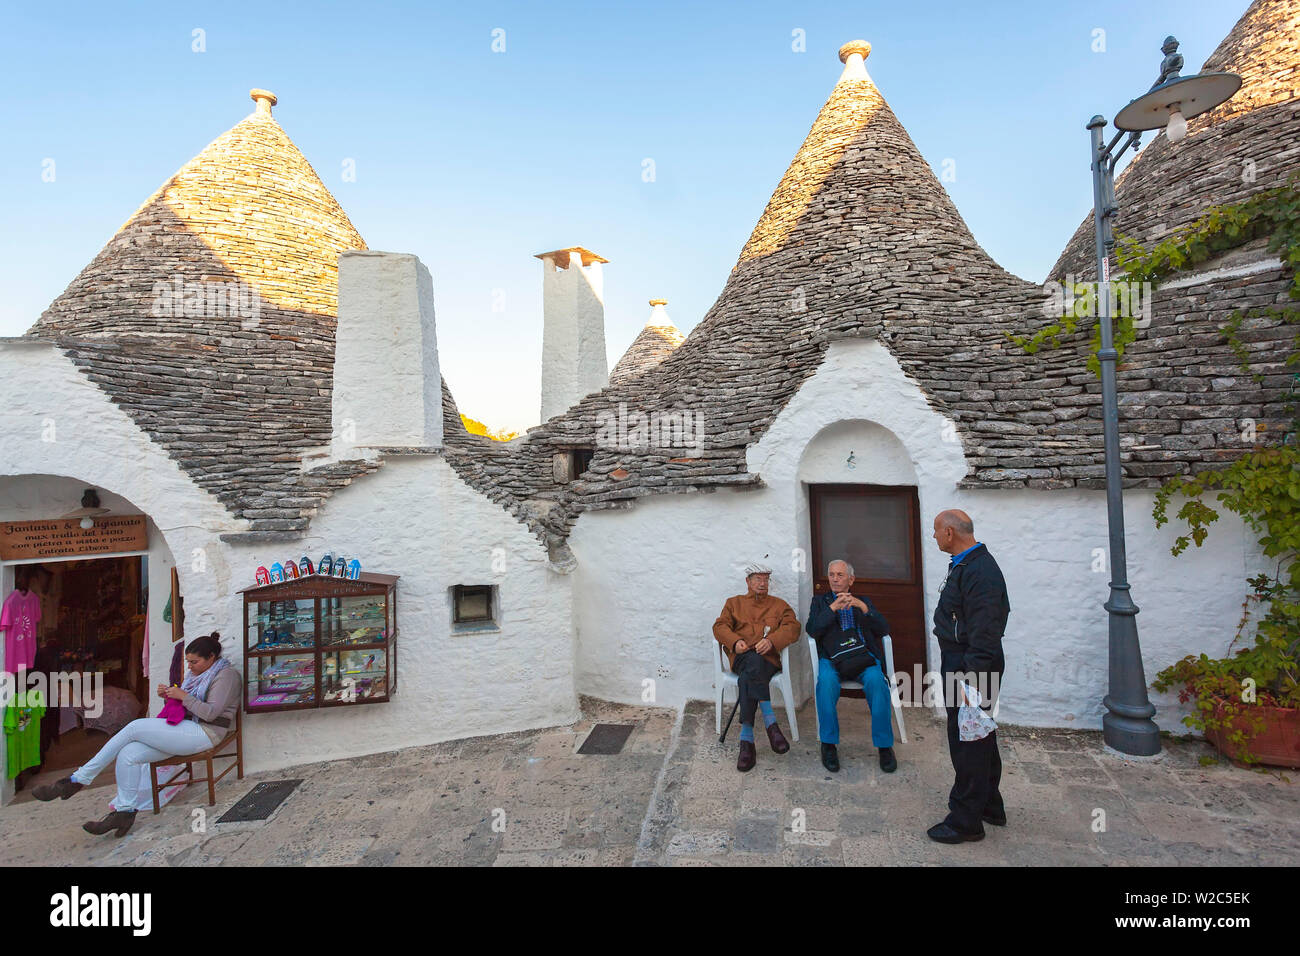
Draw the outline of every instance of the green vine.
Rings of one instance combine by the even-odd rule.
[[[1269,251],[1282,252],[1282,259],[1293,275],[1293,298],[1300,289],[1300,202],[1300,173],[1292,173],[1285,185],[1256,193],[1239,204],[1211,207],[1190,225],[1147,249],[1131,238],[1121,235],[1117,239],[1116,255],[1120,272],[1111,284],[1139,287],[1145,282],[1153,292],[1167,277],[1206,261],[1227,250],[1270,234]],[[1096,315],[1094,283],[1074,283],[1072,290],[1075,304],[1059,320],[1027,336],[1004,332],[1004,337],[1030,355],[1044,348],[1059,348],[1061,337],[1077,332],[1081,318],[1090,318]],[[1293,309],[1232,315],[1223,330],[1240,362],[1248,364],[1248,351],[1238,336],[1244,319],[1259,314],[1295,314]],[[1114,345],[1121,358],[1127,345],[1136,340],[1137,327],[1131,308],[1114,315]],[[1100,326],[1094,322],[1086,360],[1088,369],[1099,376]]]
[[[1175,496],[1183,501],[1175,516],[1187,527],[1170,549],[1175,556],[1203,544],[1220,512],[1204,499],[1212,494],[1218,505],[1240,516],[1257,536],[1263,554],[1275,563],[1275,571],[1248,578],[1250,588],[1236,632],[1223,658],[1188,656],[1161,671],[1152,685],[1160,691],[1178,688],[1181,702],[1194,701],[1194,711],[1183,720],[1192,729],[1221,732],[1239,759],[1248,764],[1258,762],[1249,744],[1266,727],[1257,706],[1300,709],[1300,512],[1300,448],[1297,444],[1296,402],[1286,405],[1292,423],[1275,443],[1266,444],[1254,422],[1243,423],[1242,443],[1256,447],[1225,467],[1167,481],[1157,492],[1153,513],[1157,528],[1165,524]],[[1292,277],[1290,298],[1300,297],[1300,180],[1294,173],[1285,186],[1258,193],[1236,206],[1214,207],[1188,229],[1148,250],[1125,240],[1119,258],[1128,276],[1154,283],[1254,238],[1269,234],[1269,251],[1278,252]],[[1264,377],[1251,371],[1249,350],[1240,333],[1247,318],[1270,317],[1291,324],[1300,323],[1300,307],[1236,309],[1221,328],[1242,369],[1260,383]],[[1251,621],[1258,614],[1253,646],[1237,647]],[[1300,335],[1285,363],[1289,367],[1300,367]]]
[[[1059,348],[1061,337],[1078,331],[1081,319],[1094,317],[1096,313],[1097,290],[1094,283],[1081,282],[1061,286],[1061,319],[1027,336],[1016,335],[1008,332],[1002,334],[1028,354],[1034,354],[1044,347]],[[1136,339],[1136,323],[1132,312],[1126,308],[1113,315],[1113,342],[1118,353],[1122,356],[1125,346]],[[1093,324],[1087,367],[1096,375],[1100,375],[1099,351],[1101,347],[1101,330],[1099,324]],[[1116,282],[1125,281],[1121,276]],[[1067,292],[1070,299],[1066,303]]]

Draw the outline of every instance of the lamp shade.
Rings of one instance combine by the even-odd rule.
[[[1118,129],[1128,131],[1142,131],[1165,128],[1171,112],[1175,106],[1186,120],[1216,107],[1229,99],[1241,88],[1241,77],[1232,73],[1204,73],[1170,81],[1133,100],[1118,113],[1113,122]]]

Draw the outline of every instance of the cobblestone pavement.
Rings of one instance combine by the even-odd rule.
[[[198,788],[190,788],[157,816],[143,812],[127,838],[89,837],[80,822],[103,814],[114,788],[100,787],[45,805],[24,797],[0,811],[0,863],[8,865],[449,865],[827,865],[918,864],[1217,865],[1300,864],[1300,774],[1269,774],[1198,762],[1212,751],[1202,742],[1169,740],[1159,762],[1133,762],[1103,751],[1099,733],[1000,730],[1008,827],[989,827],[986,841],[954,847],[932,844],[923,831],[943,816],[951,775],[942,723],[925,711],[908,712],[909,744],[897,746],[900,768],[892,776],[881,772],[856,700],[841,702],[841,772],[832,776],[820,766],[811,703],[798,713],[803,736],[783,757],[771,753],[759,729],[759,764],[749,775],[735,771],[736,728],[724,748],[717,743],[712,705],[692,702],[683,714],[583,699],[584,720],[572,726],[451,742],[223,780],[213,809]],[[268,821],[222,824],[214,821],[258,782],[297,778],[304,780]],[[620,755],[578,755],[577,749],[597,721],[636,725]],[[200,808],[207,817],[201,833],[192,826]]]

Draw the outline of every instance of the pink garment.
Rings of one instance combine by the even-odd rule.
[[[173,698],[168,698],[164,703],[162,708],[158,716],[165,720],[170,725],[175,725],[180,723],[186,717],[186,711],[180,700]]]
[[[15,589],[5,601],[0,614],[0,629],[5,633],[5,672],[16,673],[21,668],[32,670],[36,652],[36,626],[41,618],[41,607],[39,595],[30,590],[25,594]]]

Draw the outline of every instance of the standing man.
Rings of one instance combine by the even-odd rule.
[[[1000,826],[1006,825],[1005,807],[999,789],[1001,766],[995,731],[980,740],[961,741],[958,728],[958,707],[964,702],[961,685],[964,681],[981,692],[983,710],[993,707],[1005,666],[1002,641],[1010,609],[1005,583],[1000,568],[985,546],[975,540],[972,520],[963,510],[945,510],[933,520],[933,536],[940,550],[953,556],[934,615],[934,631],[940,646],[950,755],[956,778],[949,797],[949,816],[926,832],[932,840],[953,844],[984,839],[984,823]]]
[[[725,648],[732,670],[738,677],[739,708],[741,721],[740,748],[737,764],[738,771],[747,772],[756,765],[753,722],[756,707],[761,708],[771,749],[779,755],[789,751],[789,744],[778,726],[770,701],[769,681],[781,668],[781,650],[799,638],[799,624],[792,609],[784,600],[768,594],[771,569],[758,563],[745,567],[747,594],[728,598],[713,627],[714,638]]]
[[[870,603],[853,595],[850,590],[855,579],[853,567],[841,558],[828,565],[829,593],[812,597],[806,629],[817,646],[819,659],[815,694],[823,765],[830,773],[840,770],[838,754],[839,728],[837,709],[842,680],[861,681],[869,705],[873,745],[878,749],[880,767],[889,774],[898,768],[893,746],[891,692],[889,678],[885,673],[883,637],[889,633],[887,621]]]

